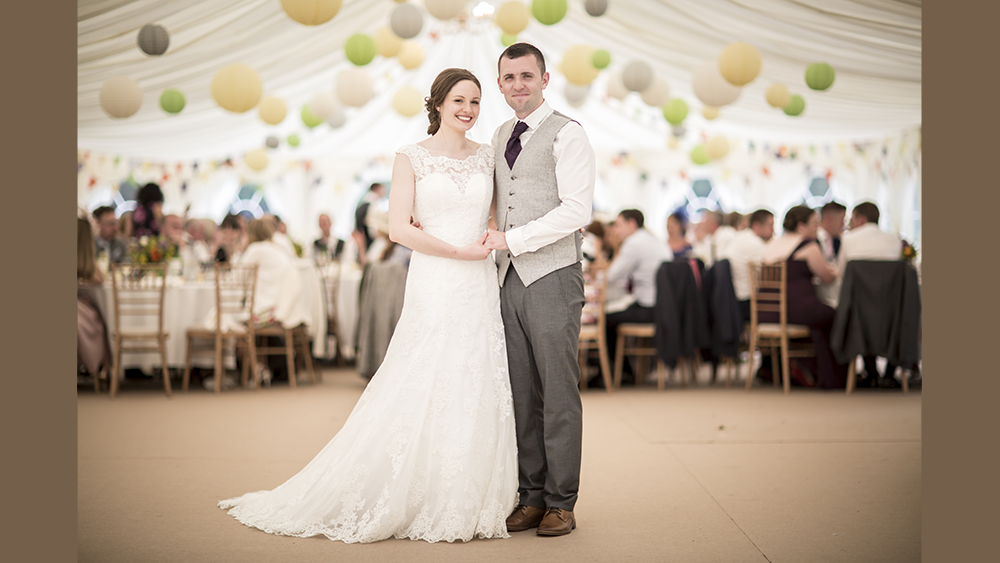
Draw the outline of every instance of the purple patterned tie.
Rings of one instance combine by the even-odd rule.
[[[521,145],[520,138],[521,134],[527,130],[528,126],[525,122],[518,121],[514,127],[510,138],[507,143],[505,153],[505,158],[511,170],[521,150]]]

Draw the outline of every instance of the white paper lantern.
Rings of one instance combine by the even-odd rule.
[[[336,90],[336,94],[340,101],[349,106],[356,107],[360,107],[364,105],[372,98],[374,93],[372,81],[368,74],[364,70],[357,68],[349,68],[341,73],[337,79]]]
[[[338,104],[332,93],[327,91],[320,91],[313,95],[308,103],[309,109],[314,115],[322,119],[327,119],[334,110]]]
[[[741,95],[742,88],[734,86],[724,79],[718,69],[716,61],[705,61],[695,71],[693,77],[693,89],[695,94],[705,105],[718,108],[733,103]]]
[[[420,44],[415,41],[408,40],[403,42],[398,58],[401,65],[407,69],[414,69],[420,66],[424,59],[423,49]]]
[[[447,21],[461,14],[466,0],[424,0],[425,7],[431,15],[440,20]]]
[[[654,107],[660,107],[667,103],[670,99],[669,85],[666,81],[655,76],[650,86],[640,92],[641,99],[647,104]]]
[[[629,94],[629,90],[623,85],[621,74],[619,73],[610,73],[607,84],[607,94],[615,99],[622,100]]]
[[[423,92],[411,86],[402,86],[395,94],[393,98],[393,108],[401,115],[405,117],[412,117],[418,115],[424,108]]]
[[[653,78],[652,70],[648,64],[643,61],[632,61],[624,69],[622,75],[622,82],[629,91],[641,92],[647,88],[652,84]]]
[[[417,36],[422,28],[423,20],[422,15],[419,10],[414,5],[407,3],[398,5],[394,8],[390,17],[390,27],[397,36],[403,39],[410,39]]]
[[[576,108],[584,105],[589,94],[589,86],[576,85],[570,82],[567,82],[565,87],[564,94],[569,105]]]
[[[108,79],[103,84],[100,91],[99,99],[102,109],[110,116],[116,118],[126,118],[136,113],[142,105],[143,94],[136,81],[126,76],[117,76]]]
[[[334,109],[326,119],[326,123],[335,129],[342,127],[346,122],[347,118],[343,108],[340,104],[337,104]]]

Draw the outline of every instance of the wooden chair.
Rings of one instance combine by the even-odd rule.
[[[342,368],[345,364],[345,359],[341,351],[342,341],[338,318],[339,314],[339,301],[340,279],[343,264],[338,260],[332,260],[320,267],[321,276],[324,286],[324,296],[326,305],[327,323],[327,336],[333,336],[336,343],[334,355],[337,366]]]
[[[751,294],[750,298],[751,314],[749,346],[751,357],[747,367],[746,390],[749,391],[753,378],[753,352],[758,348],[768,347],[771,351],[773,366],[777,367],[776,358],[779,348],[784,392],[790,393],[790,357],[806,357],[815,356],[811,343],[794,342],[798,339],[809,339],[811,330],[807,326],[787,324],[787,263],[783,261],[778,263],[766,265],[757,263],[749,263]],[[763,312],[778,313],[779,323],[759,323],[759,314]],[[777,377],[773,384],[777,387]]]
[[[240,323],[239,327],[229,325],[225,319],[243,320],[249,319],[253,310],[257,275],[257,264],[248,265],[216,263],[214,267],[215,297],[216,303],[214,328],[199,326],[188,328],[186,332],[187,342],[186,362],[182,382],[182,391],[187,393],[189,386],[192,354],[210,351],[215,357],[214,378],[214,392],[218,394],[222,390],[225,371],[223,365],[223,345],[229,341],[235,341],[238,347],[245,351],[241,380],[241,386],[246,389],[248,378],[248,372],[253,374],[255,388],[260,389],[260,383],[256,368],[256,355],[253,323]]]
[[[586,388],[587,379],[586,362],[590,350],[597,349],[599,357],[601,375],[607,392],[612,392],[611,370],[609,362],[605,328],[606,276],[604,271],[592,269],[588,272],[590,279],[585,285],[585,293],[587,300],[584,309],[592,311],[595,318],[595,323],[581,324],[578,350],[580,369],[580,391]]]
[[[263,355],[285,355],[287,359],[287,365],[289,384],[292,389],[297,387],[295,360],[295,346],[299,346],[301,357],[304,362],[311,383],[315,384],[317,380],[314,372],[310,347],[310,339],[305,325],[300,325],[292,328],[287,328],[280,326],[256,327],[254,331],[255,336],[278,337],[283,338],[284,346],[266,346],[256,347],[256,353]]]
[[[620,389],[624,364],[624,358],[625,354],[636,356],[639,364],[636,371],[635,378],[636,386],[641,385],[643,379],[648,370],[648,358],[657,356],[656,348],[652,347],[651,341],[655,333],[656,328],[654,323],[624,323],[617,326],[616,357],[614,371],[614,387]],[[661,391],[664,387],[667,370],[662,360],[657,357],[657,389]],[[634,344],[628,346],[626,340],[630,338],[634,339]],[[687,385],[686,378],[683,385]]]
[[[115,327],[112,337],[115,348],[110,380],[110,397],[115,397],[118,391],[123,352],[159,352],[165,393],[169,398],[172,394],[167,362],[165,342],[169,335],[163,328],[163,321],[167,263],[141,265],[135,264],[112,264],[110,270],[113,292]],[[155,329],[132,328],[126,325],[148,324],[151,319],[155,319]]]

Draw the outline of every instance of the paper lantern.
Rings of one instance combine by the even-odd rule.
[[[415,69],[421,65],[424,57],[422,48],[420,44],[414,41],[404,41],[403,45],[398,56],[398,60],[403,67],[407,69]]]
[[[678,125],[682,123],[688,114],[688,106],[682,99],[676,98],[669,101],[662,109],[663,115],[668,122],[673,125]]]
[[[596,69],[605,69],[611,62],[611,54],[606,50],[600,49],[594,51],[591,59],[591,63]]]
[[[389,27],[383,26],[376,31],[374,38],[378,54],[384,57],[389,58],[396,56],[401,48],[402,43],[402,39],[395,34]]]
[[[338,106],[337,101],[331,92],[325,91],[321,91],[316,93],[312,96],[307,104],[311,113],[322,120],[328,118]]]
[[[805,101],[801,96],[797,94],[790,95],[790,101],[783,109],[784,113],[790,116],[798,116],[805,110]]]
[[[409,86],[399,88],[393,97],[392,106],[401,115],[405,117],[412,117],[418,115],[423,110],[424,104],[423,95],[421,91]]]
[[[163,26],[156,24],[146,24],[140,30],[137,37],[137,44],[141,51],[148,55],[155,56],[162,55],[168,49],[170,40],[169,34]]]
[[[693,163],[699,165],[703,165],[707,164],[710,160],[704,146],[700,144],[693,148],[690,154],[690,157]]]
[[[143,94],[136,81],[126,76],[115,76],[105,81],[102,85],[99,96],[100,106],[110,116],[116,118],[126,118],[136,113],[141,106]]]
[[[419,10],[414,5],[407,3],[403,3],[394,8],[390,17],[390,28],[397,36],[403,39],[410,39],[417,36],[422,28],[423,18]]]
[[[586,11],[590,16],[597,17],[602,16],[606,12],[608,5],[607,0],[585,0],[584,6]]]
[[[676,125],[671,128],[671,134],[677,138],[682,138],[687,132],[687,128],[682,125]]]
[[[300,114],[302,122],[309,128],[311,129],[317,126],[323,122],[323,119],[313,113],[308,105],[304,105],[302,109]]]
[[[212,95],[218,105],[226,110],[237,113],[243,113],[257,106],[260,100],[262,92],[262,84],[257,72],[245,64],[237,63],[220,69],[215,75],[212,81],[211,88]]]
[[[791,98],[791,95],[786,86],[779,84],[772,84],[768,89],[766,93],[766,99],[769,105],[776,108],[783,108],[788,105]]]
[[[671,136],[668,140],[668,147],[675,150],[680,147],[679,146],[680,143],[678,138],[673,136]]]
[[[502,33],[500,39],[502,45],[506,47],[512,45],[518,41],[516,35],[512,35],[507,33]]]
[[[826,63],[812,63],[807,68],[805,75],[805,80],[808,87],[814,90],[823,91],[829,88],[833,83],[835,79],[835,72],[832,66]]]
[[[629,91],[641,92],[647,88],[652,84],[653,78],[652,70],[647,63],[640,61],[631,61],[625,68],[622,73],[622,82]]]
[[[666,81],[655,76],[650,86],[640,92],[641,99],[647,104],[654,107],[661,107],[670,100],[669,84]]]
[[[512,35],[516,35],[526,28],[528,24],[530,15],[526,5],[517,1],[507,1],[496,11],[495,18],[496,24],[506,33]]]
[[[286,104],[280,98],[274,97],[265,97],[260,103],[258,109],[260,118],[267,124],[276,125],[280,123],[285,119],[287,112]]]
[[[342,107],[338,104],[326,119],[326,123],[333,129],[337,129],[343,126],[346,122],[346,115]]]
[[[290,134],[286,139],[287,144],[292,147],[297,147],[300,143],[300,137],[296,134]]]
[[[268,157],[266,151],[263,149],[256,149],[245,154],[245,161],[248,167],[254,170],[259,171],[265,169],[268,164]]]
[[[337,98],[346,105],[354,107],[360,107],[367,103],[373,96],[373,87],[371,79],[366,72],[360,69],[351,68],[342,72],[337,79],[336,90]]]
[[[373,38],[365,34],[358,33],[350,36],[345,44],[345,54],[349,61],[358,66],[362,66],[366,65],[372,61],[377,52],[376,44]]]
[[[624,85],[620,73],[611,73],[609,76],[607,86],[607,94],[611,97],[622,100],[628,95],[629,91]]]
[[[424,3],[426,9],[431,15],[440,20],[446,21],[456,17],[461,13],[464,7],[465,0],[425,0]]]
[[[281,0],[281,4],[283,9],[290,18],[306,26],[315,26],[325,23],[334,17],[338,12],[341,7],[342,0]]]
[[[721,107],[733,103],[739,96],[742,89],[731,84],[724,79],[719,72],[718,67],[715,61],[706,61],[695,70],[692,82],[694,93],[705,105],[713,107]]]
[[[266,139],[265,143],[267,147],[274,149],[279,146],[279,139],[273,135],[269,135]]]
[[[586,85],[591,83],[599,74],[599,70],[594,67],[591,61],[594,49],[592,47],[583,45],[570,46],[565,52],[561,64],[561,70],[569,82],[578,85]]]
[[[166,89],[161,94],[159,101],[161,108],[166,112],[172,114],[176,114],[182,111],[186,104],[186,99],[182,92],[176,89]]]
[[[531,11],[536,20],[545,25],[553,25],[563,19],[567,12],[567,4],[566,0],[533,0],[531,4]]]
[[[728,45],[722,52],[717,61],[719,71],[724,79],[734,86],[742,86],[751,82],[757,77],[761,69],[762,62],[761,57],[757,49],[748,43],[736,42]]]
[[[569,105],[575,108],[580,107],[585,103],[589,93],[589,87],[574,84],[568,81],[564,90],[564,94]]]
[[[718,108],[707,106],[703,108],[702,114],[705,119],[710,120],[714,120],[719,116],[719,112]]]
[[[720,136],[711,138],[705,147],[706,155],[713,160],[723,159],[728,153],[730,147],[727,139],[723,137]]]

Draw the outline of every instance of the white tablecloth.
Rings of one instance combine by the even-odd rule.
[[[356,332],[358,314],[359,298],[362,272],[358,266],[352,262],[344,264],[340,267],[333,265],[328,265],[321,270],[325,276],[339,275],[339,284],[336,305],[337,320],[341,338],[336,344],[344,358],[350,360],[355,357]],[[333,347],[325,350],[325,354],[316,353],[317,357],[322,357],[330,359],[335,356]],[[332,300],[327,300],[327,314],[332,314],[334,307]]]

